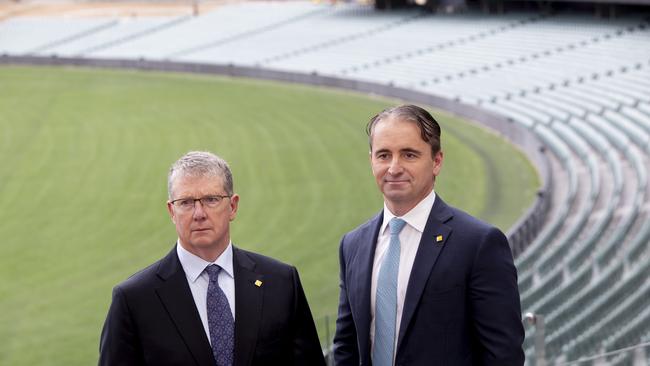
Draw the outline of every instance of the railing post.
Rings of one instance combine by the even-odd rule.
[[[535,366],[546,366],[545,347],[545,327],[544,318],[541,314],[528,313],[525,315],[525,319],[529,324],[534,325],[535,329],[534,337],[535,357]]]
[[[647,361],[648,359],[646,355],[646,351],[645,347],[639,347],[634,350],[633,359],[633,366],[645,366],[647,365]]]
[[[327,364],[329,365],[333,365],[333,361],[331,343],[330,330],[329,325],[330,327],[329,315],[325,315],[325,321],[326,341],[326,345],[328,352]]]

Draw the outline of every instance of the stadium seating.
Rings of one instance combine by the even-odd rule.
[[[112,27],[117,24],[117,20],[109,18],[97,20],[95,19],[77,19],[73,18],[67,19],[35,18],[13,18],[0,23],[0,53],[23,54],[37,54],[46,50],[56,48],[68,42],[72,42],[83,35],[89,35]]]
[[[550,361],[570,361],[650,340],[650,265],[650,185],[647,180],[650,168],[650,19],[647,14],[627,14],[615,19],[594,19],[590,14],[517,12],[490,16],[470,11],[463,14],[435,15],[415,10],[379,12],[358,4],[321,5],[304,2],[270,3],[250,2],[222,6],[198,17],[64,19],[60,18],[13,18],[0,22],[0,54],[168,60],[188,62],[244,65],[277,70],[328,75],[413,89],[480,107],[502,115],[532,131],[546,145],[551,164],[554,191],[550,211],[544,227],[523,253],[516,258],[523,311],[543,314],[546,319],[547,355]],[[621,354],[607,359],[613,365],[628,365],[633,355]],[[532,329],[527,329],[525,352],[530,361],[533,355]]]

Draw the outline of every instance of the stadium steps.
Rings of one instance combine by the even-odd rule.
[[[141,17],[137,18],[119,18],[116,20],[117,24],[113,27],[95,33],[90,37],[85,37],[73,40],[49,49],[49,53],[64,57],[83,57],[85,50],[91,49],[99,45],[110,44],[118,44],[121,40],[159,27],[171,19],[168,17]]]
[[[587,328],[586,331],[571,339],[562,347],[562,352],[566,355],[568,360],[573,360],[585,355],[595,354],[601,350],[603,345],[600,340],[605,339],[617,330],[624,328],[627,324],[631,324],[639,315],[646,313],[650,309],[647,305],[647,299],[650,298],[650,281],[646,281],[638,287],[634,288],[628,285],[623,293],[621,293],[621,302],[609,312],[601,314],[601,318],[594,318],[595,322],[590,324]]]
[[[525,283],[528,277],[535,275],[536,269],[534,266],[542,258],[549,247],[548,243],[558,236],[559,228],[563,225],[568,214],[568,210],[575,198],[576,192],[578,188],[577,181],[577,167],[569,152],[566,144],[562,143],[563,149],[553,148],[560,143],[552,140],[557,139],[552,131],[547,128],[541,131],[541,126],[536,126],[536,131],[545,142],[549,143],[561,160],[565,161],[567,165],[565,168],[569,175],[569,183],[567,200],[560,203],[565,208],[560,215],[554,215],[554,219],[545,226],[550,229],[543,234],[539,235],[525,252],[516,259],[515,263],[520,273],[521,282]],[[594,190],[589,198],[593,200],[598,193],[596,189],[600,190],[600,183],[594,183],[594,179],[600,173],[594,171],[590,172],[591,184]],[[524,294],[529,289],[525,287],[521,289]],[[615,179],[619,175],[614,175]],[[522,299],[527,298],[522,295]]]
[[[647,137],[642,134],[638,137],[638,128],[630,127],[635,125],[631,124],[622,126],[618,124],[613,125],[624,132],[620,132],[614,128],[614,136],[608,136],[610,142],[614,144],[614,150],[622,151],[634,167],[638,182],[635,198],[632,198],[633,206],[626,218],[621,219],[623,226],[619,228],[618,233],[625,234],[634,222],[636,216],[638,203],[644,201],[642,192],[645,191],[646,169],[643,165],[642,158],[639,154],[635,154],[635,149],[629,147],[631,141],[640,146],[647,146]],[[611,117],[614,110],[620,108],[620,104],[604,103],[598,98],[591,96],[583,99],[579,93],[571,92],[572,93],[561,92],[559,100],[568,99],[578,106],[579,114],[600,120],[602,113]],[[556,296],[563,297],[559,294],[564,289],[564,295],[575,293],[584,287],[590,277],[592,269],[587,266],[583,266],[579,271],[578,280],[574,280],[562,289],[557,290],[558,279],[562,271],[559,269],[551,274],[546,281],[537,288],[538,293],[546,293],[545,299],[552,299]],[[530,296],[530,293],[523,292],[522,295],[522,303],[524,310],[535,298]],[[545,308],[541,299],[541,304],[536,304],[533,309],[541,309],[545,312],[553,309],[547,305]],[[617,242],[622,235],[614,235],[609,241],[611,244]],[[601,123],[600,129],[597,135],[606,134],[613,129],[603,130]],[[566,131],[558,131],[560,135],[567,136],[571,134]],[[601,249],[601,257],[606,257],[608,252]],[[561,251],[556,251],[552,256],[559,256]],[[621,182],[620,174],[616,181]],[[602,146],[602,136],[600,143],[598,146]],[[594,135],[593,128],[590,135]],[[548,263],[553,263],[553,260],[549,260]],[[554,325],[551,323],[549,329]],[[602,266],[608,263],[601,263]],[[575,140],[573,145],[577,145]],[[527,276],[526,271],[523,276]],[[530,343],[526,345],[530,348]],[[593,164],[590,164],[592,168],[593,171]],[[611,111],[609,108],[615,108]],[[583,161],[585,155],[582,155]],[[558,260],[557,263],[563,263]],[[606,283],[605,280],[600,283]],[[596,139],[592,136],[592,140]],[[556,129],[563,129],[556,127]],[[529,348],[528,353],[531,352]],[[576,152],[580,155],[579,151]]]
[[[582,272],[586,272],[591,265],[588,263],[586,263],[583,267]],[[552,325],[552,321],[550,324],[549,322],[549,329],[552,329],[553,323]],[[646,240],[648,235],[640,233],[640,238],[642,234],[642,236],[646,236]],[[605,277],[600,277],[607,279],[607,276],[603,276]],[[550,317],[549,320],[552,320],[552,317]],[[616,239],[612,239],[613,242]],[[642,239],[641,239],[639,240],[644,240]],[[592,297],[591,299],[593,299]]]
[[[181,16],[146,29],[114,39],[104,43],[98,44],[80,51],[79,54],[84,55],[88,55],[122,44],[138,39],[163,30],[171,28],[188,21],[193,18],[190,16]]]
[[[607,88],[607,84],[603,83],[593,84],[595,83],[585,83],[581,84],[577,84],[571,87],[573,90],[582,94],[589,94],[593,97],[605,100],[609,100],[614,101],[619,104],[619,109],[625,106],[633,106],[638,103],[638,99],[612,90]]]
[[[586,46],[584,50],[583,61],[576,64],[572,62],[579,52],[556,54],[524,64],[515,65],[489,72],[480,73],[460,80],[446,80],[442,83],[436,85],[430,90],[443,90],[441,94],[457,98],[467,97],[474,98],[481,102],[487,102],[512,95],[518,95],[534,93],[540,90],[552,90],[558,88],[564,88],[602,78],[615,79],[609,75],[617,76],[644,67],[648,54],[644,51],[647,47],[647,37],[650,32],[650,27],[645,27],[637,33],[643,33],[643,37],[635,37],[637,32],[624,34],[619,37],[607,39],[607,54],[600,43],[598,48],[593,45]],[[484,88],[475,88],[480,85],[488,87],[489,93],[484,93]],[[635,86],[636,95],[643,94],[642,90]],[[590,57],[603,60],[595,63]],[[639,60],[635,62],[630,60]]]
[[[608,121],[599,115],[590,115],[586,119],[604,135],[608,138],[611,143],[625,156],[634,169],[636,177],[636,189],[631,200],[631,206],[628,214],[624,216],[627,218],[621,222],[616,230],[614,238],[609,245],[601,248],[595,258],[599,266],[605,266],[614,258],[614,254],[620,246],[618,244],[625,236],[633,223],[639,210],[641,202],[643,202],[643,195],[645,191],[646,170],[635,147],[629,138],[623,133],[612,127]]]
[[[534,288],[522,289],[522,309],[538,309],[539,305],[537,303],[545,299],[552,298],[556,291],[561,290],[564,284],[569,288],[575,285],[573,276],[566,273],[556,264],[565,262],[575,248],[574,242],[580,242],[579,236],[587,236],[584,232],[587,228],[586,224],[600,194],[601,185],[599,167],[591,151],[583,140],[569,128],[561,124],[554,123],[553,126],[555,131],[574,151],[582,161],[586,162],[589,179],[588,189],[582,188],[582,203],[577,211],[571,215],[573,221],[564,223],[568,226],[566,232],[556,238],[556,243],[545,247],[543,251],[534,255],[536,262],[532,270],[522,273],[522,281],[526,281],[527,277],[536,276],[543,279],[538,279],[537,284]],[[595,225],[591,227],[592,234],[585,240],[590,241],[597,235],[603,226]],[[558,278],[563,280],[558,282]]]
[[[353,41],[362,41],[371,36],[381,36],[382,33],[392,31],[394,28],[402,26],[428,15],[426,12],[420,12],[413,14],[407,13],[402,18],[392,19],[382,24],[378,24],[373,28],[363,29],[357,32],[350,32],[346,34],[337,34],[332,38],[326,39],[313,44],[308,44],[298,48],[262,59],[256,62],[257,65],[263,66],[279,62],[291,58],[300,56],[307,53],[318,52],[328,48],[341,45]]]
[[[638,179],[638,183],[636,192],[636,196],[632,198],[633,205],[637,207],[639,202],[643,202],[643,193],[646,189],[645,185],[647,180],[645,168],[642,164],[642,157],[632,152],[639,151],[629,147],[629,141],[619,132],[614,132],[614,137],[610,137],[610,141],[614,142],[619,151],[625,149],[627,158],[632,160]],[[648,225],[642,220],[641,225],[645,225],[646,230],[640,229],[636,243],[640,244],[648,240]],[[637,210],[633,209],[627,217],[622,219],[624,228],[629,228],[631,223],[634,221]],[[608,274],[602,275],[600,283],[611,284],[609,276],[613,273],[619,273],[613,270]],[[547,319],[548,329],[553,329],[554,325],[554,314],[552,313]],[[591,265],[587,263],[579,270],[579,273],[586,273],[591,270]],[[532,308],[541,313],[548,314],[549,309],[540,305],[539,310],[535,307]],[[619,242],[620,235],[615,235],[608,241],[613,244]],[[552,291],[547,293],[548,299],[558,295]],[[619,229],[618,233],[627,233],[628,229]],[[599,262],[602,267],[608,264]],[[569,294],[577,289],[571,288]],[[548,344],[551,348],[550,352],[552,353],[552,344]],[[606,246],[604,248],[611,248],[613,245]],[[622,266],[620,261],[615,264]],[[593,312],[585,312],[588,314],[593,314]],[[573,327],[571,331],[577,331]],[[613,129],[609,128],[610,134]],[[606,256],[603,253],[601,257]],[[588,298],[592,300],[593,296]],[[630,247],[626,249],[629,251]],[[549,283],[552,283],[553,279]]]
[[[48,18],[21,18],[14,18],[4,22],[0,22],[0,54],[4,53],[12,55],[25,55],[32,54],[37,50],[43,49],[50,45],[77,37],[99,27],[109,25],[114,21],[111,19],[102,20],[90,19],[62,19],[60,20]]]
[[[633,27],[627,27],[614,30],[607,28],[604,29],[605,33],[595,36],[588,33],[584,34],[584,38],[578,39],[571,39],[571,32],[558,33],[556,38],[551,34],[544,34],[542,39],[541,34],[536,34],[531,38],[537,37],[536,41],[542,41],[550,39],[566,42],[562,44],[550,42],[545,49],[533,48],[528,54],[516,54],[508,58],[489,64],[478,65],[474,66],[470,69],[459,70],[452,74],[441,75],[429,80],[424,80],[420,82],[422,85],[433,84],[474,75],[481,72],[488,72],[492,70],[519,64],[523,64],[543,58],[565,52],[580,52],[580,48],[608,39],[622,36],[627,33],[637,32],[645,29],[648,25],[646,20]],[[604,101],[608,102],[612,98],[608,98]],[[567,37],[571,42],[567,42]],[[540,33],[542,30],[536,30]]]
[[[562,304],[555,311],[548,314],[547,319],[548,329],[557,329],[556,333],[551,333],[548,338],[549,342],[559,337],[558,334],[565,333],[569,330],[577,333],[580,329],[580,321],[584,324],[599,318],[599,313],[596,309],[601,306],[605,310],[613,308],[612,303],[621,299],[620,286],[630,286],[634,288],[638,287],[646,280],[648,273],[644,261],[637,261],[635,271],[625,271],[623,262],[619,262],[604,271],[598,276],[599,280],[593,283],[590,287],[583,290],[573,297],[569,297],[569,301]],[[646,230],[639,231],[635,240],[638,243],[647,243],[649,231],[646,225]],[[583,269],[595,269],[595,266],[586,265]],[[621,277],[626,273],[627,281],[620,281]],[[559,339],[560,344],[567,339]]]
[[[544,15],[539,15],[521,19],[517,19],[511,20],[505,17],[503,23],[492,28],[488,29],[484,29],[456,38],[449,39],[444,41],[417,48],[401,53],[394,53],[381,59],[377,59],[361,64],[348,66],[337,71],[337,73],[343,75],[353,75],[362,70],[366,70],[377,67],[382,67],[387,65],[396,63],[401,64],[405,60],[415,58],[424,58],[437,53],[444,53],[455,47],[467,46],[473,47],[482,40],[522,27],[528,26],[548,17]],[[463,22],[462,18],[456,21]],[[480,26],[476,23],[474,27]]]
[[[637,109],[625,107],[621,108],[621,113],[625,116],[631,119],[636,123],[648,133],[650,133],[650,105],[639,103]]]
[[[547,316],[548,333],[546,338],[548,355],[556,358],[561,352],[565,354],[574,349],[582,347],[590,347],[593,351],[599,346],[593,336],[599,331],[607,332],[608,328],[602,329],[606,325],[614,329],[621,324],[614,321],[629,308],[629,304],[639,306],[638,302],[643,302],[643,297],[640,291],[648,287],[647,277],[650,272],[643,265],[639,265],[634,273],[627,277],[623,276],[622,265],[610,269],[607,274],[607,281],[603,281],[592,287],[579,292],[575,299],[569,302],[559,311],[552,313]],[[590,354],[584,351],[582,355]],[[569,357],[570,360],[575,358]]]
[[[650,134],[628,117],[614,110],[608,110],[604,112],[603,117],[612,124],[618,127],[622,131],[624,131],[625,135],[631,140],[643,151],[650,151]]]
[[[65,44],[71,42],[87,37],[92,37],[93,35],[111,28],[119,24],[116,19],[106,21],[74,34],[68,36],[61,39],[57,39],[37,47],[27,52],[29,54],[43,54],[47,51]],[[57,52],[49,52],[55,54]]]
[[[608,361],[609,365],[614,366],[633,366],[641,364],[650,365],[650,347],[647,346],[642,349],[637,349],[633,351],[621,353],[612,357]],[[639,338],[641,339],[641,343],[645,343],[650,341],[650,332],[649,332]]]
[[[298,22],[306,22],[311,20],[311,18],[325,14],[329,14],[332,10],[327,8],[316,8],[318,9],[298,14],[286,19],[280,19],[272,23],[263,25],[252,29],[250,29],[221,38],[221,37],[211,40],[171,53],[166,56],[168,58],[182,58],[195,53],[201,52],[230,43],[237,42],[250,37],[261,34],[265,34],[283,27],[294,24]]]
[[[529,254],[529,258],[536,258],[538,265],[535,275],[545,275],[551,265],[566,254],[570,248],[570,244],[582,231],[600,193],[600,175],[597,161],[591,154],[590,150],[580,137],[567,128],[559,124],[553,124],[554,129],[562,129],[557,135],[564,140],[565,144],[571,147],[581,160],[587,164],[587,173],[589,177],[588,189],[581,189],[583,197],[581,199],[582,203],[576,211],[570,215],[572,222],[563,223],[570,227],[565,234],[555,236],[555,241],[559,244],[545,245],[542,253]],[[500,107],[506,114],[516,109],[520,118],[511,114],[507,114],[518,120],[537,121],[547,125],[551,123],[552,117],[540,111],[519,106],[519,98],[518,102],[506,101],[500,101]],[[526,308],[537,299],[533,294],[526,292],[532,283],[530,279],[534,272],[526,272],[521,276],[522,290],[522,307]],[[536,287],[534,291],[540,296],[544,292],[557,287],[563,275],[556,271],[544,285]],[[534,122],[525,122],[529,126]],[[584,168],[577,168],[584,171]],[[518,263],[521,267],[523,263]],[[571,191],[570,195],[575,193]]]
[[[637,204],[644,201],[643,194],[646,188],[647,182],[647,174],[642,163],[642,157],[637,155],[633,158],[635,161],[634,166],[637,173],[638,179],[638,183],[636,195],[633,199],[633,204]],[[647,240],[648,236],[648,231],[650,231],[647,224],[641,229],[636,240],[633,240],[631,245],[627,247],[628,251],[633,250],[642,243]],[[584,257],[580,257],[578,263],[585,263]],[[641,226],[647,223],[643,220],[641,220]],[[598,145],[602,147],[602,143]],[[633,151],[639,151],[637,150],[630,150]]]
[[[554,121],[564,122],[568,121],[571,116],[571,114],[563,110],[554,107],[542,98],[537,98],[538,94],[531,94],[523,96],[516,96],[510,99],[517,102],[517,104],[523,108],[529,111],[533,111],[537,113],[543,113],[547,114],[550,118],[550,120],[556,120]]]
[[[401,37],[413,38],[413,42],[399,45],[400,40],[392,36],[386,38],[374,37],[368,38],[368,44],[353,43],[347,52],[366,56],[365,58],[356,58],[336,69],[330,69],[332,74],[350,76],[357,79],[391,81],[402,83],[408,78],[408,83],[415,83],[428,78],[433,70],[443,73],[467,68],[479,58],[477,45],[504,32],[511,32],[513,28],[523,27],[536,17],[516,15],[502,16],[489,19],[481,19],[473,14],[449,16],[437,16],[417,22],[418,27],[404,27]],[[385,48],[387,41],[396,45],[395,49],[391,48],[389,52],[383,52],[384,56],[378,57],[377,49]],[[464,58],[454,56],[459,49],[470,51]],[[412,75],[402,73],[404,69],[417,73]],[[431,59],[435,59],[436,69],[431,68]],[[448,32],[449,27],[454,27],[455,32]],[[347,51],[343,49],[338,49],[340,54]],[[332,58],[338,56],[331,53]],[[452,53],[449,58],[445,56]]]
[[[541,253],[549,248],[549,244],[558,234],[569,214],[575,200],[578,186],[578,180],[576,162],[572,157],[570,150],[566,144],[561,140],[547,127],[541,124],[537,124],[534,129],[536,134],[546,143],[556,156],[563,166],[564,170],[568,176],[566,187],[567,192],[565,200],[561,202],[558,211],[545,226],[540,233],[533,241],[527,250],[519,257],[515,260],[515,264],[520,271],[520,277],[525,281],[528,276],[534,276],[533,267],[534,261],[538,258]]]
[[[615,307],[613,302],[620,301],[621,297],[620,291],[614,285],[636,286],[639,284],[629,280],[620,281],[624,273],[624,265],[619,262],[592,278],[599,278],[588,286],[564,298],[564,301],[556,301],[563,298],[558,296],[555,301],[559,306],[553,312],[546,309],[540,308],[547,316],[547,329],[552,330],[547,339],[551,353],[553,350],[553,343],[562,344],[573,337],[581,331],[581,325],[584,329],[585,324],[593,323],[604,312]],[[595,270],[595,266],[587,265],[580,269],[579,273],[587,273]],[[638,240],[647,240],[647,233],[640,233]],[[647,273],[643,273],[638,276],[639,281],[645,281]],[[643,263],[639,263],[636,268],[644,268]]]
[[[636,238],[629,244],[629,248],[624,258],[624,264],[629,266],[629,264],[639,260],[639,258],[643,258],[647,261],[649,256],[647,252],[650,251],[650,214],[646,214],[638,233]]]
[[[570,271],[576,271],[587,261],[594,251],[599,239],[604,235],[606,230],[610,225],[614,215],[615,208],[619,206],[622,198],[623,182],[623,169],[617,156],[611,153],[613,148],[607,140],[583,120],[576,118],[572,118],[568,123],[574,128],[576,132],[584,136],[589,144],[600,153],[602,161],[606,162],[606,171],[612,182],[609,196],[605,196],[605,207],[600,210],[604,213],[598,217],[594,226],[596,229],[591,236],[578,243],[573,249],[572,256],[567,259],[565,263]]]
[[[650,86],[647,86],[640,83],[635,83],[629,80],[622,78],[616,78],[611,80],[611,84],[625,90],[632,92],[636,95],[638,95],[640,100],[648,100],[648,95],[650,95]]]
[[[93,50],[91,57],[112,58],[125,58],[129,59],[140,58],[163,60],[170,58],[169,55],[200,45],[219,40],[223,41],[234,37],[237,44],[245,44],[251,40],[250,34],[256,30],[265,33],[263,28],[274,24],[278,26],[283,22],[309,15],[311,13],[318,13],[327,12],[329,7],[300,2],[293,2],[286,4],[258,2],[245,2],[224,5],[213,11],[205,13],[195,17],[188,17],[185,22],[139,36],[126,42],[121,42],[104,49]],[[252,44],[247,47],[253,49],[264,45]],[[180,60],[180,56],[173,59]]]
[[[601,179],[605,179],[600,174],[598,163],[593,152],[582,139],[579,135],[566,125],[555,123],[553,129],[574,151],[585,165],[589,176],[588,189],[584,189],[586,185],[582,184],[582,197],[583,203],[578,211],[572,215],[572,222],[567,223],[568,228],[566,233],[562,237],[557,239],[561,242],[555,251],[545,251],[537,260],[537,271],[542,277],[549,273],[555,268],[561,269],[566,260],[571,258],[570,253],[575,250],[575,243],[580,241],[578,237],[585,229],[589,216],[593,211],[600,192]]]
[[[628,89],[617,84],[611,83],[613,84],[605,83],[599,83],[597,88],[601,88],[604,90],[608,90],[612,93],[619,95],[626,96],[633,99],[637,102],[647,100],[648,96],[645,94],[634,89]],[[610,76],[612,75],[607,75]]]

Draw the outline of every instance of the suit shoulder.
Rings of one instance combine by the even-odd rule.
[[[462,210],[454,207],[449,206],[454,215],[453,219],[449,224],[456,225],[462,225],[464,230],[469,230],[483,233],[487,233],[496,231],[501,233],[501,230],[493,225],[473,216]]]
[[[291,265],[271,257],[250,251],[239,248],[237,248],[241,255],[247,256],[251,260],[258,266],[263,269],[278,271],[292,271],[295,267]]]
[[[453,218],[445,223],[454,229],[454,236],[459,242],[463,243],[462,247],[470,250],[474,252],[478,255],[483,251],[498,252],[503,254],[512,259],[510,246],[506,235],[498,228],[471,215],[459,209],[451,207],[453,214]]]

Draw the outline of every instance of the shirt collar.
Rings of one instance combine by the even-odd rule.
[[[199,257],[185,249],[178,241],[177,244],[177,254],[183,268],[188,278],[191,282],[195,282],[208,265],[214,264],[218,265],[230,276],[234,278],[233,269],[233,256],[232,245],[231,241],[221,255],[213,262],[209,262]]]
[[[430,193],[413,208],[400,218],[407,222],[407,224],[421,233],[423,232],[425,227],[434,202],[435,202],[436,195],[434,189]],[[383,222],[379,232],[383,234],[390,220],[396,216],[390,211],[384,202],[383,218]]]

